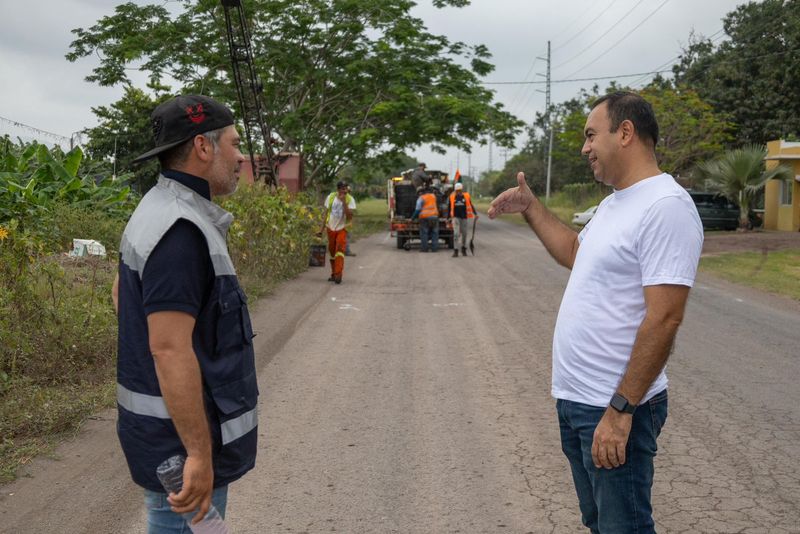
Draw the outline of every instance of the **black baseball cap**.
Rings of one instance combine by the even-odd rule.
[[[344,181],[338,181],[337,184],[337,189],[347,188],[347,183]]]
[[[151,115],[151,122],[155,147],[134,159],[133,163],[142,162],[191,139],[198,135],[234,124],[234,118],[232,112],[224,105],[210,97],[199,95],[180,95],[159,105]]]

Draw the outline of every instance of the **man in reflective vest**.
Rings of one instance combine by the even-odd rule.
[[[463,191],[463,184],[459,182],[454,185],[454,192],[449,196],[450,206],[450,218],[456,222],[455,226],[458,237],[460,238],[462,255],[467,256],[466,248],[467,224],[468,219],[479,218],[473,207],[470,196],[468,192]],[[453,257],[458,257],[458,247],[455,247]]]
[[[439,213],[436,196],[429,188],[419,190],[421,193],[417,200],[415,211],[411,219],[419,218],[420,235],[421,245],[420,252],[428,252],[428,241],[430,236],[430,250],[437,253],[439,244]]]
[[[347,193],[348,187],[346,182],[340,180],[337,184],[337,191],[329,194],[324,203],[323,230],[327,229],[328,249],[330,255],[331,275],[328,280],[340,285],[342,280],[347,239],[347,230],[351,223],[356,206],[355,201],[351,195]]]
[[[119,271],[112,290],[119,317],[118,371],[117,375],[118,435],[133,481],[144,488],[150,533],[181,532],[188,526],[181,514],[191,514],[193,523],[202,520],[212,503],[224,517],[228,485],[254,467],[257,441],[257,385],[252,342],[253,332],[247,306],[226,246],[226,234],[233,217],[210,199],[234,192],[243,158],[239,148],[240,141],[230,109],[206,96],[189,95],[175,97],[157,107],[151,116],[156,147],[139,157],[136,162],[158,156],[162,171],[156,186],[145,195],[128,222],[121,241]],[[167,496],[156,475],[157,465],[176,454],[186,456],[181,492]]]

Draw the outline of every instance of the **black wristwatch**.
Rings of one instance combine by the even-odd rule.
[[[620,394],[615,392],[610,401],[610,406],[619,412],[623,413],[632,414],[634,413],[638,405],[633,404],[629,403],[627,399]]]

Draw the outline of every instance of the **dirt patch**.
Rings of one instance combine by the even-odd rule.
[[[760,252],[764,253],[773,251],[791,249],[800,249],[800,232],[764,231],[741,232],[737,231],[730,232],[714,232],[706,233],[702,252],[702,256],[708,256],[729,253],[752,252]]]

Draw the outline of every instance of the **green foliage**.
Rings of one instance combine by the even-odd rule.
[[[728,116],[734,125],[734,146],[747,143],[764,144],[768,141],[795,135],[800,131],[800,63],[796,62],[797,51],[800,46],[800,2],[792,0],[765,0],[761,2],[749,2],[739,6],[725,17],[723,24],[728,38],[715,45],[708,39],[694,39],[684,51],[680,61],[673,70],[680,85],[692,88],[716,110]]]
[[[91,109],[99,120],[99,126],[85,130],[90,140],[86,150],[95,158],[105,158],[112,161],[116,157],[116,174],[132,173],[131,182],[138,193],[143,194],[154,185],[158,175],[158,164],[156,159],[132,166],[132,159],[153,148],[153,140],[150,115],[158,105],[168,99],[169,95],[164,92],[153,98],[143,90],[126,85],[123,98],[107,107],[102,105]],[[164,87],[150,86],[157,91],[164,91]]]
[[[280,149],[304,153],[307,182],[331,183],[346,164],[360,164],[382,153],[398,153],[407,147],[429,144],[441,152],[446,145],[466,149],[473,141],[484,142],[490,137],[498,144],[510,147],[521,124],[493,100],[493,93],[483,87],[479,79],[493,70],[486,46],[471,46],[429,33],[422,22],[409,14],[415,2],[404,0],[244,0],[243,5],[250,26],[255,64],[264,86],[265,120],[281,141]],[[103,18],[90,28],[72,30],[76,37],[67,56],[70,61],[97,54],[101,62],[86,79],[104,85],[131,84],[125,67],[139,62],[155,88],[166,79],[175,79],[182,93],[201,92],[238,107],[225,36],[223,8],[218,0],[180,1],[183,11],[173,17],[164,6],[138,6],[130,2],[116,7],[114,14]],[[437,0],[437,5],[466,6],[467,0]]]
[[[699,177],[704,178],[706,189],[719,193],[740,206],[740,228],[744,229],[748,228],[748,217],[756,195],[770,179],[792,179],[795,173],[788,167],[782,165],[769,170],[764,170],[765,165],[764,161],[767,151],[763,146],[751,145],[742,148],[729,151],[717,159],[701,163],[698,168]]]
[[[228,232],[228,246],[234,264],[246,290],[251,297],[255,297],[267,291],[276,284],[295,275],[308,267],[309,247],[315,240],[315,232],[319,229],[321,213],[307,194],[294,197],[283,188],[273,192],[258,184],[240,188],[236,193],[221,202],[222,207],[234,214],[235,219]]]
[[[97,210],[111,214],[124,214],[130,211],[130,189],[106,176],[98,174],[95,162],[85,161],[82,150],[78,146],[66,154],[58,147],[51,148],[37,143],[12,144],[6,135],[0,149],[0,221],[17,220],[20,225],[37,228],[40,219],[47,216],[56,204],[68,204],[75,208]]]
[[[566,185],[557,193],[552,196],[548,206],[564,206],[580,210],[587,209],[592,206],[597,204],[612,192],[612,188],[598,182],[593,182],[589,183],[571,184]]]
[[[643,89],[639,94],[651,104],[658,120],[660,137],[656,151],[658,155],[660,168],[676,177],[688,174],[698,162],[717,155],[732,138],[729,132],[733,126],[724,119],[724,115],[717,112],[692,89],[684,88],[675,88],[669,84],[660,84],[656,82]]]

